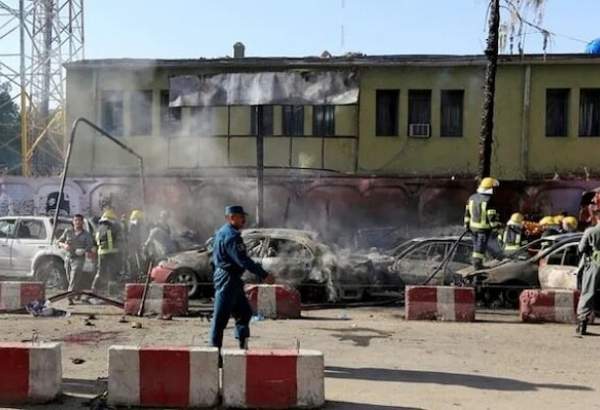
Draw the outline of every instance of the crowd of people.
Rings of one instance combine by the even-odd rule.
[[[84,269],[86,257],[96,261],[95,275],[91,281],[91,288],[94,293],[109,295],[119,292],[118,286],[122,275],[134,281],[142,274],[146,273],[149,267],[155,265],[177,250],[177,245],[172,236],[169,220],[169,213],[165,211],[160,212],[158,219],[154,224],[147,223],[141,210],[135,209],[127,216],[119,218],[112,208],[105,208],[95,227],[94,235],[85,229],[84,217],[78,214],[73,217],[71,228],[64,231],[57,241],[58,245],[67,252],[65,268],[69,282],[69,291],[83,290],[90,287],[90,279]],[[78,299],[75,297],[70,299],[71,304]]]

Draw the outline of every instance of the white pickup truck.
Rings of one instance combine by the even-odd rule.
[[[58,247],[56,243],[50,244],[50,237],[52,233],[52,217],[46,216],[8,216],[0,218],[0,277],[9,280],[34,280],[46,283],[47,288],[65,289],[68,283],[64,263],[66,256],[66,252]],[[68,218],[59,218],[55,235],[56,239],[72,224]],[[87,259],[83,270],[91,273],[96,269],[94,260]],[[93,225],[86,220],[85,227],[93,236],[94,230]]]

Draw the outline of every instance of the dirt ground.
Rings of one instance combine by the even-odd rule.
[[[336,309],[305,312],[302,320],[253,322],[251,347],[291,348],[299,341],[302,348],[318,349],[325,353],[327,409],[354,409],[377,410],[406,409],[540,409],[600,409],[600,337],[577,338],[571,325],[546,324],[542,325],[520,324],[515,311],[478,312],[478,323],[418,322],[403,320],[403,307],[379,307],[375,308]],[[37,318],[21,315],[0,315],[0,341],[30,340],[34,331],[45,341],[63,341],[64,397],[61,402],[50,405],[21,407],[31,409],[74,409],[89,408],[88,399],[104,390],[107,371],[107,347],[112,344],[148,344],[207,345],[209,323],[199,318],[178,319],[163,321],[153,318],[143,318],[141,330],[131,328],[135,318],[129,318],[129,323],[119,323],[121,312],[113,307],[81,306],[72,309],[73,315],[68,318]],[[85,326],[85,313],[96,312],[97,317],[92,326]],[[226,333],[226,345],[235,346],[231,328]],[[593,326],[590,331],[600,334],[600,326]],[[73,358],[86,360],[81,364],[73,364]]]

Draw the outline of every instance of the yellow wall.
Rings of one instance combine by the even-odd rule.
[[[323,138],[312,135],[313,107],[305,105],[305,135],[300,137],[281,136],[282,108],[274,106],[274,136],[265,138],[265,166],[286,166],[335,169],[341,172],[370,175],[428,176],[471,175],[477,173],[484,67],[480,65],[445,67],[405,66],[360,68],[360,99],[358,105],[336,106],[335,130],[336,136]],[[529,122],[525,124],[527,64],[504,64],[499,67],[497,85],[493,174],[502,179],[522,179],[532,175],[573,172],[582,173],[584,168],[595,169],[600,168],[600,138],[578,138],[579,104],[579,89],[600,87],[600,67],[596,64],[558,64],[538,62],[530,66]],[[102,90],[153,90],[152,135],[122,138],[145,157],[148,174],[176,173],[185,170],[186,174],[200,173],[199,166],[256,166],[256,140],[250,134],[250,106],[211,107],[210,132],[190,129],[191,111],[186,107],[182,113],[183,132],[177,137],[160,136],[160,90],[168,89],[168,76],[206,72],[198,69],[156,70],[150,67],[143,71],[69,68],[67,79],[67,108],[68,122],[81,115],[100,124],[100,96]],[[135,171],[136,161],[114,145],[82,127],[75,145],[71,175],[115,175]],[[547,88],[567,88],[571,89],[568,138],[545,138],[545,94]],[[431,138],[407,137],[409,89],[432,89]],[[464,89],[463,137],[440,137],[440,94],[443,89]],[[399,89],[398,136],[375,136],[375,97],[377,89]],[[125,129],[130,124],[128,105],[125,100]]]

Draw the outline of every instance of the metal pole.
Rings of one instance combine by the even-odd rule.
[[[256,217],[257,227],[262,227],[264,223],[264,217],[263,213],[264,209],[264,141],[262,133],[262,121],[263,107],[260,105],[256,105],[256,116],[255,120],[256,128],[256,139],[257,161],[257,202]]]
[[[77,129],[80,123],[84,123],[107,138],[138,159],[140,166],[140,178],[142,201],[142,209],[145,209],[145,178],[143,161],[143,157],[104,130],[85,118],[79,117],[74,121],[72,126],[64,164],[60,187],[57,200],[53,221],[52,232],[50,240],[50,244],[53,244],[59,212],[62,201],[66,181],[72,148]]]
[[[20,117],[21,161],[21,171],[23,176],[29,176],[30,172],[29,168],[28,151],[28,138],[27,115],[27,98],[25,80],[26,82],[25,73],[26,68],[25,65],[25,13],[24,0],[19,0],[19,18],[20,40]]]

